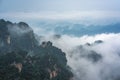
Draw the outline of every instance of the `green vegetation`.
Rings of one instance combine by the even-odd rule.
[[[61,51],[61,49],[56,48],[58,47],[54,47],[50,41],[46,42],[44,42],[40,45],[39,46],[37,41],[38,40],[36,40],[32,29],[27,24],[23,22],[17,23],[14,24],[8,21],[0,20],[0,80],[70,80],[73,76],[69,66],[67,66],[67,61],[65,53]]]

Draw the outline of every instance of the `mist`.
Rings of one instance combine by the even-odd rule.
[[[119,80],[120,78],[120,71],[119,66],[120,68],[120,42],[119,44],[120,37],[120,33],[112,33],[106,34],[108,33],[104,33],[102,34],[98,34],[90,36],[86,35],[85,35],[81,37],[72,36],[68,35],[56,35],[50,34],[42,38],[41,38],[40,42],[45,41],[52,41],[54,46],[58,47],[63,50],[62,51],[66,53],[67,58],[68,62],[68,64],[71,68],[73,73],[74,73],[74,77],[73,80]]]
[[[72,80],[120,80],[120,44],[119,42],[120,38],[120,34],[118,30],[118,32],[116,33],[110,33],[109,30],[105,33],[101,33],[99,34],[95,33],[94,35],[86,35],[78,36],[66,34],[62,34],[60,35],[55,32],[54,33],[54,27],[56,27],[56,26],[52,27],[53,29],[53,30],[48,29],[40,26],[41,27],[37,27],[33,26],[33,30],[27,24],[23,22],[17,23],[11,24],[13,23],[7,22],[10,24],[6,26],[10,33],[5,40],[7,39],[8,40],[8,44],[12,44],[13,41],[15,43],[11,46],[13,46],[13,49],[16,49],[16,45],[15,47],[14,44],[15,44],[21,48],[22,49],[26,50],[30,50],[36,45],[30,44],[33,42],[39,46],[37,41],[35,40],[35,36],[41,46],[42,42],[50,41],[54,44],[50,46],[54,46],[58,48],[59,48],[60,51],[65,52],[67,60],[67,64],[71,70],[73,74],[74,75]],[[116,27],[117,26],[110,28],[112,27],[108,26],[112,31],[117,29],[119,30],[119,25]],[[63,25],[58,26],[65,30],[66,26]],[[4,44],[5,43],[1,42],[0,46],[4,48]],[[91,26],[90,28],[95,29],[93,28],[96,28]],[[29,40],[33,40],[31,41],[29,43]],[[49,25],[46,26],[49,27]],[[101,29],[104,30],[104,29],[105,28]],[[77,26],[80,27],[82,26]],[[11,43],[9,42],[12,41]],[[25,48],[28,47],[30,48]],[[53,26],[52,24],[51,26]],[[32,31],[34,30],[34,32]],[[35,33],[37,34],[34,34]],[[11,49],[10,50],[11,52]]]
[[[17,80],[21,79],[28,80],[32,79],[37,80],[75,80],[120,80],[120,0],[0,0],[0,19],[1,17],[0,24],[0,53],[6,53],[14,51],[18,53],[18,52],[22,53],[21,50],[29,52],[30,57],[25,54],[25,58],[21,55],[18,54],[16,59],[20,56],[20,60],[21,64],[23,63],[23,69],[22,73],[16,75],[15,71],[10,69],[8,65],[4,66],[11,58],[7,57],[2,61],[2,56],[0,55],[0,80],[5,80],[15,75],[15,79],[8,79],[11,80]],[[47,76],[50,72],[50,79],[46,76],[47,73]],[[10,75],[12,71],[13,75]],[[46,57],[43,59],[44,55]],[[66,64],[62,66],[61,64]],[[35,56],[32,54],[35,53]],[[60,64],[60,69],[59,66],[59,62]],[[56,63],[52,65],[52,63]],[[3,78],[1,78],[2,74]],[[51,78],[52,74],[53,78]]]

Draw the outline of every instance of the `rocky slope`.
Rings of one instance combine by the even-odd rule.
[[[67,61],[65,53],[61,51],[61,49],[56,48],[58,47],[54,47],[50,41],[46,42],[41,43],[43,44],[38,45],[38,43],[34,35],[35,35],[33,31],[29,26],[29,25],[23,22],[15,23],[1,19],[0,22],[0,80],[71,80],[73,76],[73,75],[70,68],[67,64]]]

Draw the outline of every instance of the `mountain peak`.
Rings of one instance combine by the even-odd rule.
[[[3,78],[0,77],[1,80],[39,80],[72,80],[70,79],[74,76],[73,75],[68,65],[67,66],[67,61],[65,53],[60,49],[52,45],[52,42],[48,41],[49,42],[42,41],[44,42],[40,45],[38,45],[38,41],[36,40],[35,35],[33,32],[32,28],[30,28],[28,24],[24,22],[14,23],[7,21],[1,19],[0,22],[0,65],[1,63],[0,75],[4,74],[2,73],[7,73],[1,77]],[[13,74],[12,75],[12,76],[9,75]]]

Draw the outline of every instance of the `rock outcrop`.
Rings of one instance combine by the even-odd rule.
[[[54,47],[50,41],[46,42],[41,43],[43,44],[38,45],[38,43],[34,35],[35,35],[33,31],[29,26],[29,25],[23,22],[17,23],[13,23],[9,21],[6,21],[2,19],[0,21],[0,80],[70,80],[73,76],[73,75],[70,68],[67,64],[67,61],[65,53],[60,49],[56,47]]]

